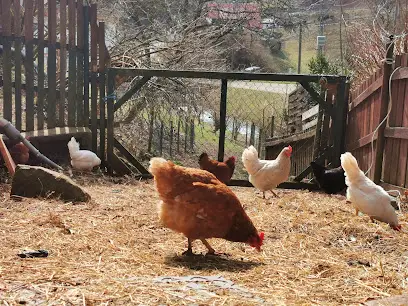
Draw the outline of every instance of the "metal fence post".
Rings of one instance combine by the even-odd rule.
[[[225,135],[226,133],[226,122],[227,100],[227,79],[222,79],[221,82],[221,89],[220,110],[220,126],[219,139],[218,156],[218,160],[223,162],[224,158]]]

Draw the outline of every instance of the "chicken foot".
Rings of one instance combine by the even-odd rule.
[[[214,255],[216,254],[215,251],[210,245],[207,240],[203,239],[201,239],[202,243],[205,245],[208,250],[208,253],[205,255]]]
[[[207,240],[203,239],[201,239],[202,243],[207,247],[208,251],[206,255],[204,256],[223,256],[221,255],[229,256],[229,255],[225,253],[221,253],[215,252],[215,251],[210,245]]]
[[[272,190],[270,190],[273,195],[277,198],[279,198],[279,196]]]
[[[192,251],[192,241],[189,237],[188,239],[188,249],[181,254],[183,255],[188,256],[192,256],[195,254]]]

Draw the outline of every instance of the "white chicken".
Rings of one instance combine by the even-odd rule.
[[[95,153],[91,151],[85,150],[80,150],[79,144],[73,136],[68,143],[68,147],[70,155],[72,167],[76,170],[83,171],[91,171],[95,166],[99,166],[101,163],[101,161]]]
[[[245,168],[249,174],[249,181],[258,189],[263,192],[263,198],[265,198],[265,192],[270,190],[275,197],[277,197],[276,193],[272,189],[277,187],[281,183],[287,180],[289,176],[291,163],[290,159],[292,152],[292,148],[290,145],[283,149],[275,160],[259,160],[257,150],[252,146],[244,150],[242,156],[242,160]]]
[[[382,187],[377,185],[368,178],[365,175],[359,168],[357,161],[351,153],[347,152],[341,155],[341,165],[345,172],[345,180],[347,187],[347,198],[356,209],[356,216],[360,211],[368,215],[372,221],[375,219],[387,223],[395,230],[400,230],[402,225],[399,225],[397,214],[391,204],[389,195]]]

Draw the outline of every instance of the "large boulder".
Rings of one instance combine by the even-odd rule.
[[[91,199],[90,195],[77,184],[65,175],[52,170],[37,166],[17,165],[15,174],[13,178],[12,185],[11,195],[25,197],[36,197],[59,198],[66,201],[79,202],[85,202]]]

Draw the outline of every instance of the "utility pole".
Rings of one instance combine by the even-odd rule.
[[[298,66],[297,73],[300,74],[301,72],[301,60],[302,44],[302,23],[300,23],[299,26],[299,41],[298,58]]]
[[[321,16],[320,21],[319,36],[324,36],[324,26],[323,19],[322,17],[324,16]],[[318,55],[322,55],[323,53],[323,45],[321,44],[319,44],[318,49]]]

